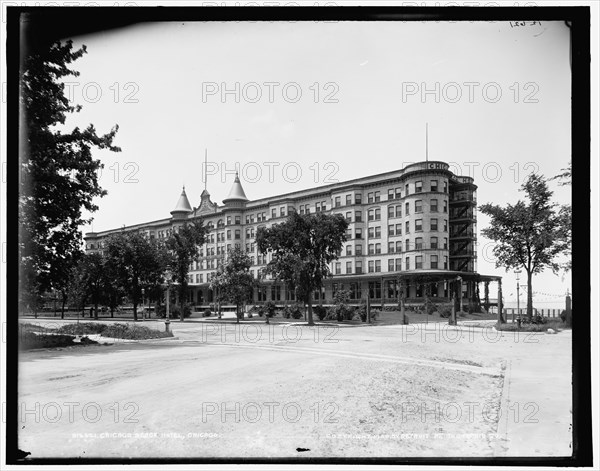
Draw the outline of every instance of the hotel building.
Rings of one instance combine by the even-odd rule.
[[[339,258],[330,265],[332,277],[326,281],[322,291],[313,293],[315,302],[330,303],[334,292],[339,289],[349,290],[352,301],[357,303],[368,296],[373,306],[398,303],[399,292],[406,293],[407,303],[422,303],[427,295],[437,302],[449,301],[453,291],[464,302],[489,303],[489,282],[501,280],[497,277],[477,274],[476,242],[477,238],[476,186],[472,177],[454,175],[446,162],[427,161],[409,165],[402,169],[352,180],[255,200],[248,200],[237,174],[230,192],[221,205],[212,202],[208,191],[203,190],[197,207],[191,207],[184,188],[172,212],[171,217],[133,226],[85,234],[86,252],[102,251],[106,237],[122,230],[142,231],[151,239],[163,239],[185,222],[200,219],[209,229],[206,242],[199,250],[200,259],[189,268],[189,301],[200,310],[215,301],[209,285],[219,263],[226,259],[228,251],[235,246],[242,248],[253,260],[252,272],[256,278],[269,261],[269,255],[258,253],[255,238],[258,228],[282,222],[291,211],[301,214],[320,212],[343,215],[348,220],[347,239]],[[266,279],[254,292],[254,304],[270,300],[278,304],[294,300],[294,293],[288,291],[282,283]],[[480,296],[479,283],[484,283],[485,291]]]

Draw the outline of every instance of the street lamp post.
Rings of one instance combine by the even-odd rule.
[[[141,289],[142,299],[142,320],[146,319],[145,318],[145,289],[143,288]]]
[[[517,285],[516,290],[517,288],[517,313],[520,318],[520,287],[519,282],[520,280],[519,275],[522,271],[518,270],[514,273],[516,273],[516,277]],[[512,319],[513,325],[515,321],[514,313],[514,309],[513,312]]]
[[[166,302],[165,317],[165,332],[169,332],[170,330],[170,286],[171,276],[169,272],[165,277],[167,284]]]

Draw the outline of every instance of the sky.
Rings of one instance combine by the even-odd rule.
[[[88,53],[72,65],[82,75],[71,78],[66,93],[84,109],[67,120],[66,127],[94,125],[100,134],[119,124],[116,142],[123,152],[94,151],[94,156],[105,164],[99,180],[109,195],[96,200],[99,210],[84,231],[100,231],[169,217],[184,184],[192,206],[198,206],[204,185],[203,163],[206,148],[208,157],[207,187],[214,202],[223,203],[238,169],[246,194],[250,200],[399,169],[412,162],[428,159],[449,162],[454,173],[473,176],[478,187],[478,203],[510,204],[525,196],[518,190],[531,170],[551,178],[568,165],[571,155],[569,32],[563,22],[546,22],[516,26],[508,22],[223,22],[147,23],[92,36],[73,38],[75,46],[86,44]],[[533,287],[538,307],[560,307],[571,282],[570,274],[554,275],[549,271],[535,277]],[[479,233],[478,272],[504,276],[505,302],[515,301],[515,275],[495,266],[490,243]],[[556,203],[570,204],[570,188],[551,183]],[[489,218],[478,212],[478,231],[489,225]]]

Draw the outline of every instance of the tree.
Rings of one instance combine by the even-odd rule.
[[[515,204],[502,207],[488,203],[480,207],[481,212],[491,217],[491,226],[481,231],[484,236],[496,242],[493,252],[496,257],[496,267],[503,267],[507,270],[518,268],[523,268],[527,274],[527,315],[530,319],[533,313],[532,298],[532,276],[541,272],[548,267],[555,273],[559,270],[560,266],[555,260],[557,256],[565,252],[567,245],[561,224],[561,216],[556,210],[556,204],[550,202],[553,193],[548,189],[547,182],[541,175],[531,174],[523,184],[520,191],[525,191],[528,203],[520,200]]]
[[[278,280],[285,282],[295,290],[298,298],[303,300],[308,306],[308,325],[314,325],[312,313],[312,292],[322,288],[324,279],[331,275],[329,264],[338,258],[346,238],[346,230],[349,224],[342,215],[328,215],[321,213],[302,215],[292,212],[284,222],[267,228],[260,228],[257,232],[257,246],[261,253],[272,252],[272,260],[267,264],[266,272]]]
[[[241,307],[247,302],[252,300],[254,289],[257,283],[250,271],[252,264],[252,260],[240,248],[236,247],[229,252],[226,263],[220,264],[215,275],[211,280],[210,288],[218,292],[218,298],[232,303],[236,305],[236,316],[238,324],[243,313]]]
[[[562,236],[564,240],[568,245],[568,248],[565,252],[568,258],[567,262],[562,266],[566,270],[572,270],[572,247],[571,243],[572,239],[572,207],[570,204],[560,205],[559,216],[560,226],[562,229]],[[569,162],[568,167],[561,170],[561,173],[551,178],[550,180],[559,180],[559,186],[571,186],[572,180],[572,169],[571,162]]]
[[[184,312],[185,302],[188,286],[188,276],[191,264],[199,259],[199,247],[205,243],[206,228],[203,226],[202,221],[195,221],[191,223],[186,222],[182,225],[175,228],[167,239],[165,245],[170,254],[168,265],[173,275],[173,281],[179,284],[178,289],[179,293],[180,313],[180,320],[184,322]]]
[[[105,281],[106,273],[106,260],[104,256],[97,252],[84,255],[81,260],[82,269],[84,273],[85,277],[86,288],[89,295],[94,306],[94,318],[98,320],[98,306],[105,293],[104,288],[106,285]]]
[[[96,148],[119,152],[120,148],[112,144],[119,126],[114,127],[108,134],[98,136],[92,123],[84,130],[76,128],[68,132],[61,128],[68,114],[80,111],[81,106],[70,103],[64,92],[65,85],[60,80],[70,76],[79,76],[78,72],[69,68],[70,64],[86,53],[86,46],[73,52],[71,40],[63,44],[58,41],[45,49],[37,49],[24,59],[20,76],[20,99],[22,139],[23,144],[20,152],[19,251],[22,272],[20,289],[22,293],[43,292],[53,288],[65,292],[72,266],[76,263],[81,249],[81,226],[91,220],[82,217],[82,210],[93,212],[98,209],[92,199],[107,194],[98,184],[98,171],[103,167],[100,161],[92,157],[91,148]]]
[[[110,266],[115,267],[115,274],[123,290],[133,304],[134,321],[137,321],[137,307],[140,301],[142,288],[147,289],[152,289],[163,282],[163,275],[165,267],[165,255],[162,246],[155,242],[150,240],[143,234],[139,232],[123,232],[111,235],[107,240],[105,252]]]

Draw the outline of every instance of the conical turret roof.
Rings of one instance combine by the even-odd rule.
[[[227,204],[228,201],[248,201],[242,186],[237,171],[236,176],[232,187],[227,198],[223,200],[223,203]]]
[[[178,201],[174,210],[171,211],[172,215],[173,213],[188,212],[192,212],[192,208],[190,204],[185,191],[185,187],[183,187],[183,189]]]

